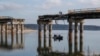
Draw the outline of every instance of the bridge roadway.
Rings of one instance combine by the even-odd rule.
[[[39,16],[39,20],[62,20],[71,19],[69,18],[74,19],[99,19],[100,17],[100,9],[96,10],[98,9],[88,10],[84,10],[80,9],[78,12],[78,10],[74,11],[76,10],[69,10],[67,14],[61,14],[49,15],[45,15]]]

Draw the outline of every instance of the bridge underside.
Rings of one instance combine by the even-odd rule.
[[[100,19],[100,12],[88,12],[84,13],[72,13],[64,14],[58,15],[60,14],[50,15],[45,15],[39,16],[39,19],[37,20],[63,20],[76,19]]]

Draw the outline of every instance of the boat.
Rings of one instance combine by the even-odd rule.
[[[56,40],[60,40],[58,41],[63,40],[63,36],[54,34],[53,39]]]

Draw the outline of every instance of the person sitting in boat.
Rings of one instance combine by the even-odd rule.
[[[57,35],[55,33],[53,38],[56,39],[57,37]]]
[[[58,38],[60,40],[64,39],[63,38],[63,36],[59,35]]]

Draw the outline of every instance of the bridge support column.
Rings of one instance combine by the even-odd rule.
[[[40,20],[36,21],[38,22],[38,46],[37,50],[39,55],[46,54],[50,53],[52,50],[52,44],[51,40],[52,42],[51,38],[52,24],[50,23],[53,23],[49,20]],[[44,37],[43,39],[41,39],[42,37],[42,24],[43,26],[43,31],[44,35],[43,33]],[[43,42],[43,46],[42,48],[42,43],[40,42]],[[47,42],[47,37],[48,37],[48,41]],[[47,30],[48,28],[48,32],[47,34]],[[48,44],[47,45],[47,43],[48,43]],[[48,35],[48,36],[47,36],[47,35]]]
[[[41,49],[42,45],[41,47],[42,40],[41,42],[42,38],[42,25],[40,24],[38,24],[39,28],[38,26],[38,51],[40,55],[41,53]]]
[[[78,35],[77,37],[78,29],[78,22],[75,21],[75,30],[74,28],[75,32],[74,35],[75,33],[74,38],[74,50],[75,54],[77,54],[78,48],[77,43],[78,45],[77,41]]]
[[[69,24],[69,32],[68,37],[69,35],[69,41],[68,39],[69,43],[69,55],[73,54],[72,53],[72,21],[70,21]]]
[[[18,36],[20,36],[18,34],[19,24],[16,24],[16,42],[17,46],[19,43],[18,39],[19,40]]]
[[[82,54],[83,50],[83,22],[80,22],[80,51]]]
[[[42,25],[41,20],[37,20],[38,26],[38,49],[37,47],[38,54],[40,54],[41,55],[43,51],[42,48],[42,41],[43,43],[42,39],[43,41],[42,36]]]
[[[3,24],[1,22],[1,47],[3,44]]]
[[[14,25],[12,20],[11,25],[11,48],[15,47],[14,46]]]
[[[8,36],[7,32],[9,32],[7,30],[8,26],[6,22],[5,27],[5,44],[7,47],[8,43],[8,39],[7,34]]]
[[[48,25],[44,24],[44,49],[46,46],[46,35],[47,27],[46,26]]]
[[[49,47],[51,47],[51,34],[52,26],[53,25],[49,24]]]
[[[24,26],[22,21],[20,25],[21,29],[21,46],[22,48],[24,44],[23,35]]]

